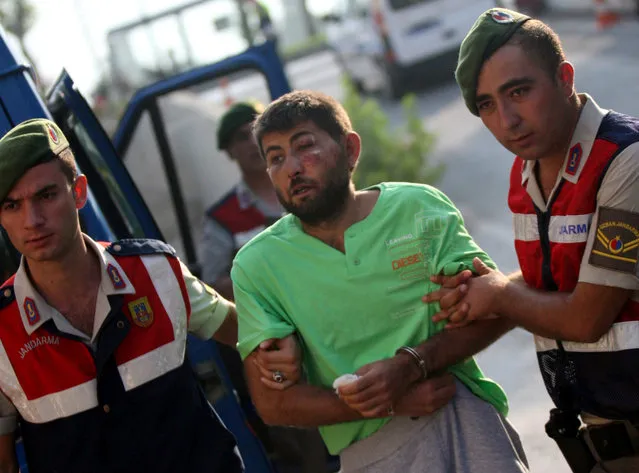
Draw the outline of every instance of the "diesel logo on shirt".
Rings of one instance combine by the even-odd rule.
[[[405,267],[413,265],[419,263],[423,261],[423,255],[421,252],[413,255],[395,260],[392,263],[393,271],[396,271]]]

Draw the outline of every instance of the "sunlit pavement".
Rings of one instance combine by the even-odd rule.
[[[512,242],[511,218],[506,205],[508,179],[512,158],[483,127],[480,121],[466,110],[453,80],[447,83],[418,93],[419,108],[429,129],[437,134],[437,144],[432,159],[447,163],[447,172],[440,186],[462,210],[471,233],[504,271],[509,272],[518,268]],[[639,23],[629,19],[606,31],[598,32],[594,20],[584,16],[577,18],[562,17],[546,19],[562,38],[569,59],[575,66],[578,91],[590,93],[602,107],[639,116]],[[538,372],[532,337],[522,330],[515,330],[479,356],[480,363],[487,375],[497,380],[507,391],[511,404],[510,419],[522,436],[533,472],[569,473],[568,469],[555,445],[543,432],[551,405]],[[287,66],[294,87],[315,88],[338,97],[343,93],[338,71],[329,53]],[[401,119],[401,108],[395,104],[385,104],[395,123]],[[316,69],[311,66],[316,60],[322,65]],[[307,73],[309,67],[317,72]]]

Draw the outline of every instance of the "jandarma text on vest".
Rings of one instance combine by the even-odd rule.
[[[23,360],[27,353],[39,346],[46,345],[59,345],[60,342],[59,337],[51,335],[47,336],[42,336],[28,342],[24,344],[20,351],[20,356]]]

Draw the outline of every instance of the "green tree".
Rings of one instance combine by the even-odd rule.
[[[8,32],[12,34],[16,37],[23,52],[29,62],[35,71],[36,67],[35,63],[26,46],[25,42],[26,36],[28,32],[34,24],[36,19],[36,8],[27,0],[0,0],[0,22]]]
[[[396,128],[390,126],[388,117],[377,101],[369,98],[363,98],[349,80],[345,81],[346,92],[343,104],[351,119],[354,130],[362,137],[362,151],[354,177],[357,188],[363,188],[383,181],[416,182],[434,185],[440,180],[445,169],[444,164],[434,164],[428,161],[435,141],[434,135],[425,128],[417,107],[415,96],[411,94],[403,97],[402,104],[404,123]]]

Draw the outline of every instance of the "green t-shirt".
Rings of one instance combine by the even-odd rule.
[[[234,294],[239,316],[239,352],[244,359],[265,339],[285,337],[296,330],[301,341],[305,369],[310,383],[330,389],[334,380],[343,374],[353,373],[363,365],[393,356],[397,348],[403,345],[415,346],[443,329],[444,323],[434,324],[430,319],[439,309],[437,304],[424,304],[420,297],[437,288],[428,278],[435,273],[455,274],[464,268],[472,268],[472,259],[477,256],[493,267],[492,261],[474,242],[464,227],[461,214],[444,194],[431,186],[403,183],[383,183],[373,187],[381,191],[378,200],[369,216],[351,226],[345,233],[345,254],[304,233],[296,216],[288,215],[246,244],[236,256],[231,274],[234,284]],[[390,419],[372,419],[319,427],[330,453],[336,454],[352,443],[367,437],[382,427]],[[493,404],[502,414],[507,415],[507,397],[498,385],[485,377],[474,360],[470,359],[449,369],[478,396]]]

